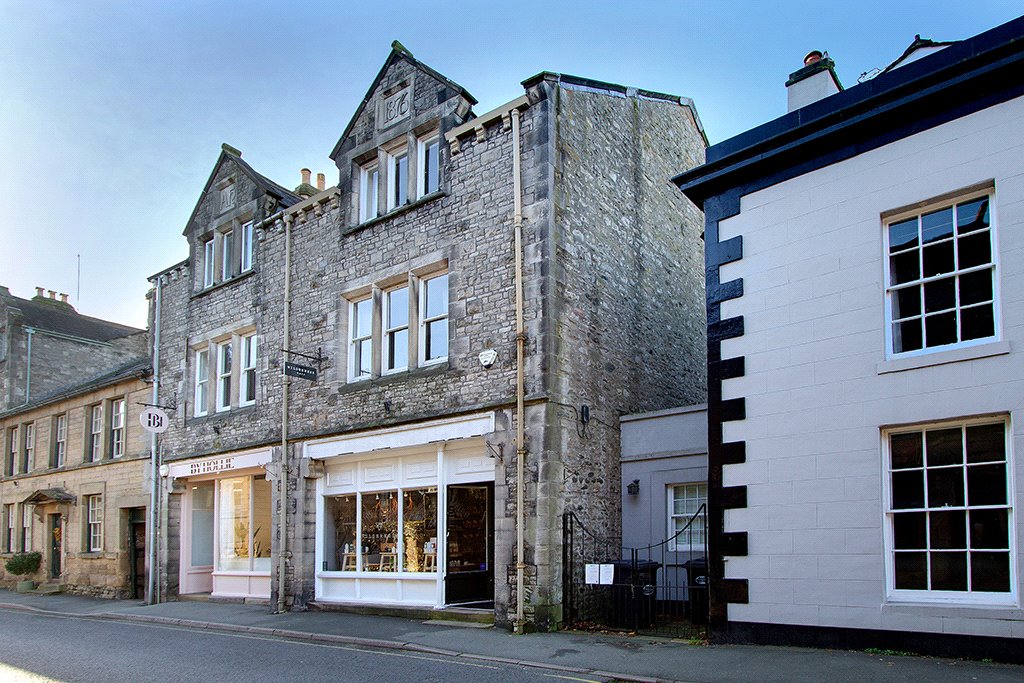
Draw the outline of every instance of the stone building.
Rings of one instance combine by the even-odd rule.
[[[706,142],[691,102],[677,97],[552,73],[528,78],[517,98],[478,117],[473,96],[396,45],[331,153],[340,184],[303,199],[255,176],[235,153],[223,154],[186,229],[189,259],[154,277],[153,303],[160,302],[160,396],[179,396],[174,424],[161,440],[166,472],[166,595],[194,593],[275,600],[279,606],[383,605],[435,609],[459,605],[493,610],[499,623],[541,628],[561,623],[561,513],[572,509],[588,524],[612,536],[620,534],[619,415],[705,400],[701,214],[667,182],[679,157],[701,164]],[[285,360],[316,370],[316,379],[281,374]],[[287,506],[278,507],[282,478],[287,483]],[[225,206],[224,192],[239,187]]]
[[[138,420],[141,404],[149,400],[151,363],[145,352],[146,332],[79,314],[65,301],[38,296],[32,300],[21,299],[0,288],[7,353],[1,367],[5,381],[7,405],[0,413],[0,432],[3,436],[3,468],[0,474],[0,558],[19,552],[41,552],[41,570],[27,578],[67,591],[107,597],[143,597],[145,588],[146,513],[150,480],[145,474],[151,445]],[[16,580],[0,566],[0,579],[5,585]]]
[[[1024,19],[1017,20],[953,43],[916,39],[901,57],[872,79],[842,90],[829,59],[814,51],[788,81],[790,113],[708,149],[708,163],[677,178],[685,193],[706,210],[709,374],[709,482],[712,619],[720,634],[735,640],[877,648],[1022,660],[1021,566],[1024,421],[1024,182],[1020,161],[1024,148]]]

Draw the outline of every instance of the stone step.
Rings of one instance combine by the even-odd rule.
[[[56,594],[64,592],[64,587],[62,584],[54,583],[46,583],[40,585],[35,589],[34,593],[41,594]]]

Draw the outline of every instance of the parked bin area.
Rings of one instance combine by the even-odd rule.
[[[644,560],[618,560],[613,562],[614,568],[614,582],[612,588],[613,598],[610,625],[615,627],[635,629],[648,628],[654,624],[657,611],[657,577],[661,564],[657,562]]]
[[[687,573],[688,603],[688,615],[692,624],[706,624],[708,620],[708,585],[707,562],[705,556],[688,560],[683,565]]]

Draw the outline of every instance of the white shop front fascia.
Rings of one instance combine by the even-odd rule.
[[[183,480],[185,487],[181,508],[180,571],[179,594],[209,594],[213,596],[270,599],[272,517],[271,502],[271,484],[266,478],[265,466],[271,461],[271,449],[261,449],[168,464],[167,478]]]
[[[317,480],[315,592],[318,602],[390,604],[430,607],[458,604],[485,606],[493,601],[493,492],[496,462],[489,454],[484,437],[494,431],[494,413],[484,413],[381,430],[304,444],[304,456],[324,463],[324,476]]]

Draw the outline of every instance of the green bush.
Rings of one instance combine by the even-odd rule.
[[[41,563],[42,557],[39,552],[17,553],[6,562],[5,567],[9,573],[19,576],[35,573],[39,568]]]

